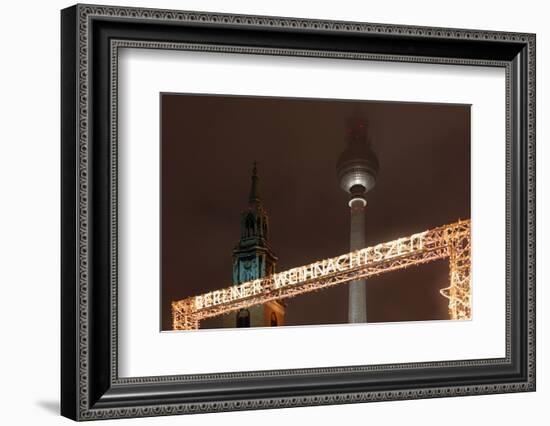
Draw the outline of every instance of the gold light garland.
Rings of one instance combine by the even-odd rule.
[[[449,300],[449,319],[460,320],[471,319],[470,248],[470,219],[450,224],[398,239],[284,271],[252,281],[172,302],[172,324],[174,330],[187,330],[198,329],[201,320],[232,312],[274,300],[279,300],[364,278],[445,258],[449,258],[449,285],[439,292]]]

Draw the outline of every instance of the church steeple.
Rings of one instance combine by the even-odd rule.
[[[260,197],[259,184],[258,165],[254,161],[252,170],[250,190],[246,209],[241,212],[241,227],[240,238],[233,251],[233,285],[261,278],[274,273],[277,258],[273,252],[269,243],[269,218]],[[272,301],[264,304],[241,310],[234,316],[227,316],[225,325],[231,327],[270,326],[283,325],[286,307],[280,301]]]
[[[254,279],[261,278],[274,272],[275,265],[277,258],[272,251],[269,242],[269,219],[266,211],[262,204],[259,193],[259,180],[257,163],[254,161],[252,172],[248,206],[241,214],[241,233],[239,241],[233,251],[233,283],[237,284]]]
[[[269,218],[262,204],[259,193],[259,179],[257,167],[257,163],[254,161],[251,179],[251,184],[248,203],[248,209],[242,212],[241,217],[241,239],[238,246],[248,246],[252,243],[259,246],[263,246],[267,248],[268,244],[269,224]]]

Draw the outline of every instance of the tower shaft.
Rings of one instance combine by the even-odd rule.
[[[349,286],[348,303],[348,323],[363,323],[367,322],[366,289],[366,279],[361,279],[350,282]],[[355,199],[350,204],[351,210],[350,231],[350,251],[352,251],[364,248],[366,243],[365,238],[365,201],[361,199]]]
[[[350,121],[346,132],[347,146],[340,156],[337,163],[337,173],[340,187],[350,195],[350,200],[348,204],[351,210],[350,241],[350,250],[364,249],[365,245],[365,220],[366,194],[375,187],[379,166],[378,159],[372,150],[371,141],[368,137],[366,120],[358,116]],[[363,323],[367,322],[366,289],[366,282],[363,278],[349,283],[348,311],[348,323]]]

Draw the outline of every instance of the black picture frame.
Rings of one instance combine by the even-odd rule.
[[[75,420],[84,420],[331,404],[514,392],[535,391],[535,34],[347,22],[87,5],[76,5],[61,11],[62,90],[61,145],[62,172],[61,395],[61,414]],[[506,68],[507,151],[506,274],[507,332],[506,357],[496,359],[360,366],[179,376],[119,378],[117,366],[117,225],[116,122],[116,50],[121,45],[162,49],[193,45],[198,49],[250,53],[414,62],[496,66]]]

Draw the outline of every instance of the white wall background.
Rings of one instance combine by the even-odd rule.
[[[0,395],[2,424],[68,424],[69,420],[59,417],[59,237],[60,233],[59,94],[59,9],[73,4],[66,1],[52,0],[47,2],[30,1],[3,3],[1,32],[0,101],[1,110],[0,133],[0,320],[1,327],[0,364]],[[538,391],[534,393],[307,408],[215,414],[147,419],[118,420],[119,424],[186,424],[190,425],[239,424],[297,424],[313,419],[319,424],[343,424],[354,421],[365,424],[452,425],[475,424],[488,422],[500,425],[547,424],[550,415],[547,408],[550,397],[550,314],[550,293],[545,287],[550,277],[550,252],[544,241],[550,234],[547,218],[550,217],[550,169],[543,166],[550,161],[550,151],[546,142],[550,128],[545,119],[550,113],[548,82],[550,71],[550,34],[544,2],[535,0],[513,1],[505,0],[484,2],[467,0],[449,3],[429,0],[372,2],[343,0],[329,2],[280,0],[253,1],[249,0],[160,0],[105,1],[106,4],[197,10],[420,25],[533,32],[537,33],[538,174],[537,179],[538,213],[538,295]],[[108,420],[102,424],[118,424]]]

